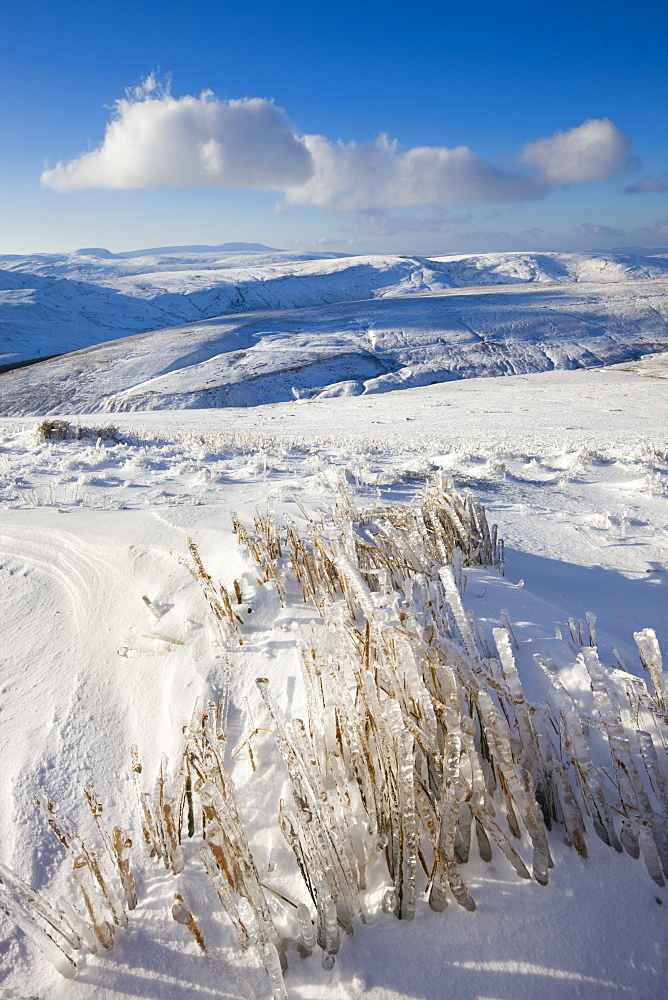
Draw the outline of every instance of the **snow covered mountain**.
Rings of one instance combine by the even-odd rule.
[[[228,249],[173,248],[117,254],[95,249],[73,253],[0,258],[0,357],[9,365],[28,359],[66,354],[35,367],[3,374],[0,391],[0,411],[5,414],[252,405],[327,395],[356,395],[474,376],[507,374],[623,362],[668,347],[668,255],[515,253],[436,257],[296,255],[285,251]]]

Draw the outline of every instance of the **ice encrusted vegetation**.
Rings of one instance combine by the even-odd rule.
[[[326,515],[279,523],[270,509],[250,522],[234,517],[233,530],[252,574],[224,582],[206,566],[194,541],[179,557],[206,601],[211,639],[218,651],[215,701],[200,701],[184,724],[182,753],[151,775],[142,765],[142,747],[127,749],[137,804],[126,803],[125,829],[107,824],[105,806],[91,786],[82,788],[91,815],[87,830],[76,831],[41,792],[45,821],[68,853],[74,881],[67,899],[47,900],[6,867],[0,868],[2,906],[63,975],[70,977],[111,949],[129,923],[142,920],[141,903],[165,877],[171,879],[171,914],[210,958],[225,956],[226,977],[235,979],[237,995],[287,997],[284,971],[299,957],[332,969],[344,934],[361,933],[380,911],[410,921],[421,906],[441,913],[453,900],[470,912],[477,904],[467,884],[467,861],[476,851],[485,863],[500,854],[518,877],[548,886],[555,842],[563,840],[583,858],[595,839],[638,860],[660,887],[668,876],[665,680],[658,643],[650,627],[634,635],[648,683],[599,655],[594,614],[568,622],[568,632],[554,636],[550,655],[534,653],[531,642],[518,643],[509,615],[491,634],[462,605],[468,577],[478,566],[503,573],[505,549],[483,507],[439,477],[410,502],[359,507],[341,479]],[[284,610],[309,609],[287,638],[298,647],[304,712],[295,717],[272,676],[257,678],[257,699],[235,706],[233,679],[257,600],[268,590]],[[139,644],[118,649],[123,658],[165,654],[185,641],[163,627],[164,608],[146,595],[143,600],[151,629],[133,629]],[[264,808],[273,810],[259,845],[245,792],[276,766],[279,757],[284,787],[269,789]],[[528,663],[543,680],[543,698],[529,700],[522,685]],[[243,737],[232,740],[229,714],[243,719]],[[267,840],[274,845],[262,867]]]

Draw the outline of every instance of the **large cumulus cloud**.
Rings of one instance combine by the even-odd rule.
[[[161,187],[231,188],[282,192],[288,204],[312,205],[335,212],[369,212],[433,204],[507,203],[542,198],[554,187],[613,177],[628,167],[630,142],[608,119],[591,119],[576,128],[528,143],[515,165],[502,168],[484,159],[468,147],[423,146],[403,150],[385,135],[368,144],[333,142],[320,135],[300,135],[284,111],[267,99],[220,100],[211,93],[175,98],[150,76],[144,85],[117,102],[100,147],[42,172],[41,184],[63,192],[95,187],[122,190]]]
[[[146,86],[117,102],[103,141],[97,149],[43,172],[41,183],[60,191],[70,191],[88,188],[129,189],[164,187],[216,187],[278,190],[306,181],[312,173],[311,157],[304,143],[296,134],[284,111],[268,100],[252,99],[221,101],[207,91],[199,97],[187,96],[176,99],[168,92],[157,92],[150,77]]]

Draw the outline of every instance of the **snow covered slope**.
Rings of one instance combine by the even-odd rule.
[[[376,256],[351,257],[340,255],[263,250],[171,248],[115,255],[103,250],[88,250],[65,254],[37,254],[26,257],[0,256],[0,364],[61,353],[124,336],[233,313],[299,308],[391,296],[402,296],[477,286],[520,284],[645,282],[668,275],[668,258],[664,255],[593,253],[511,253],[426,257]]]
[[[668,278],[648,278],[639,281],[545,283],[541,282],[399,294],[393,285],[391,295],[317,307],[244,313],[151,332],[93,347],[0,376],[0,413],[13,414],[245,406],[326,396],[368,394],[463,378],[595,366],[632,360],[668,348]],[[329,269],[344,268],[348,261],[336,261]]]

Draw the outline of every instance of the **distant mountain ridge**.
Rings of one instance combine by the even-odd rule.
[[[104,248],[82,248],[75,251],[76,255],[97,257],[103,259],[130,259],[134,257],[150,256],[177,253],[197,253],[226,252],[234,253],[281,252],[274,248],[258,243],[231,242],[217,245],[191,245],[158,247],[114,253]]]

